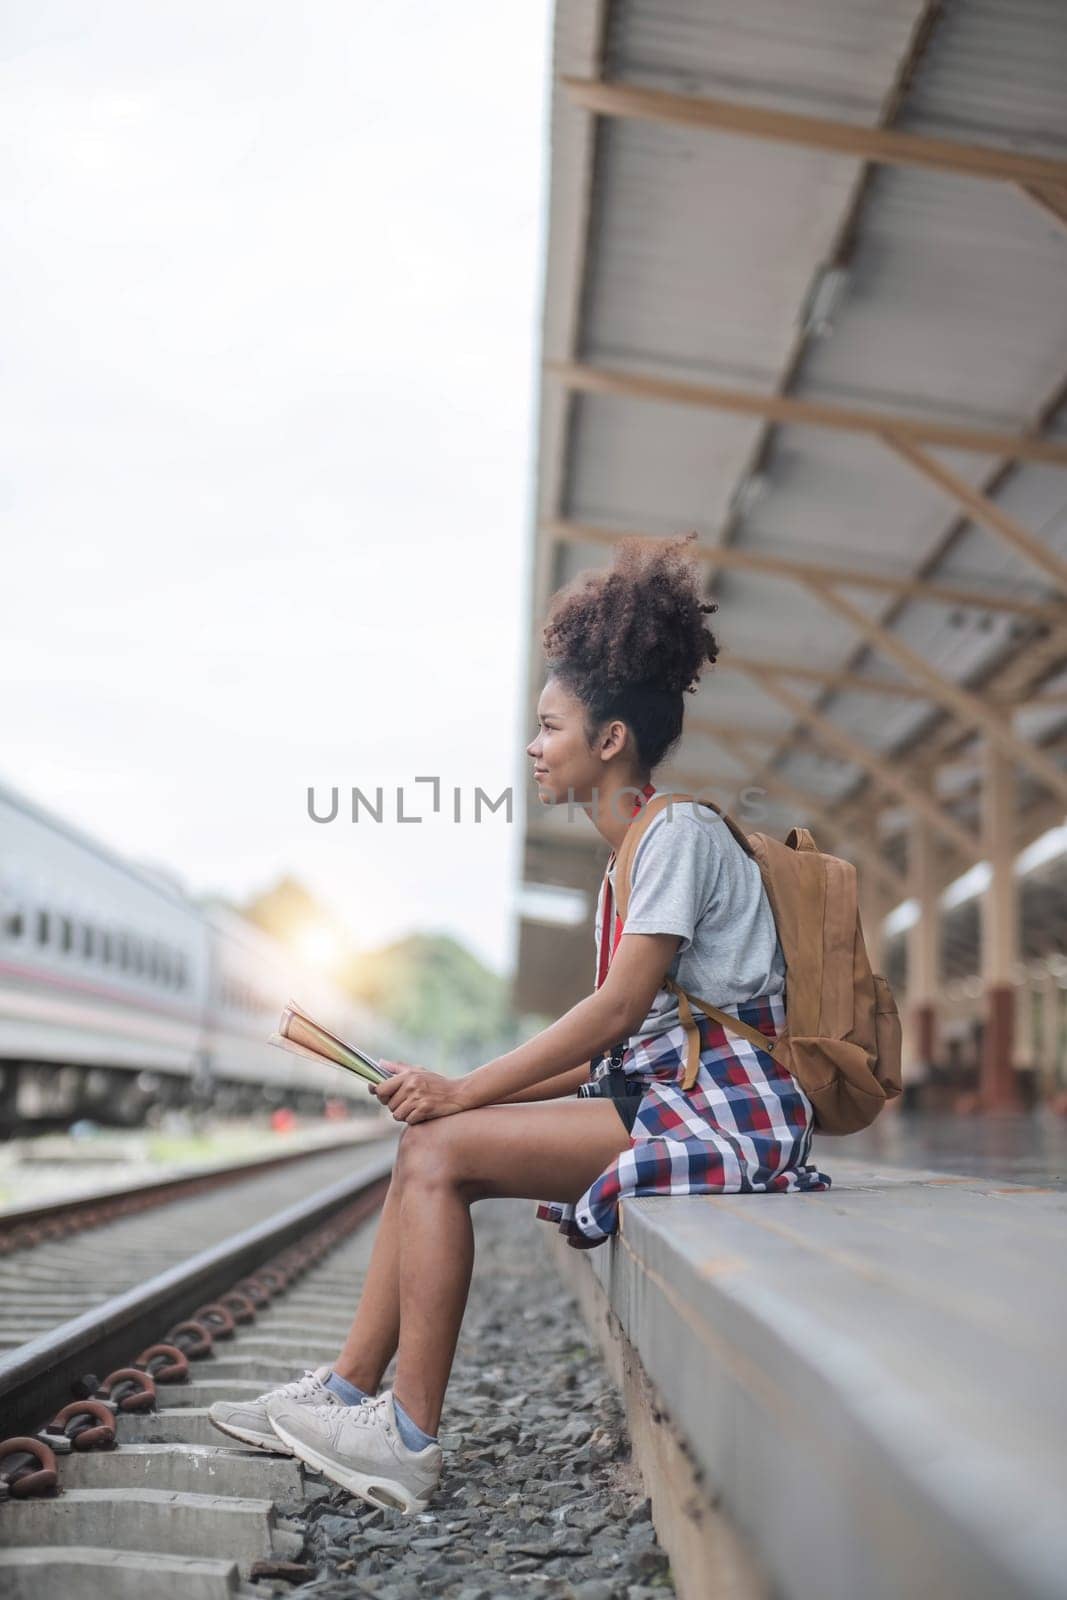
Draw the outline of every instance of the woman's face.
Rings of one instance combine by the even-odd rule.
[[[549,804],[567,802],[569,794],[575,803],[591,803],[593,788],[603,780],[606,768],[604,763],[594,751],[590,751],[586,738],[582,703],[553,678],[542,689],[537,708],[539,726],[537,734],[525,751],[533,760],[533,774],[540,799]]]

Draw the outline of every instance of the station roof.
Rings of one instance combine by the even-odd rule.
[[[1056,0],[1006,7],[995,0],[745,0],[558,0],[556,16],[528,707],[529,734],[545,672],[539,636],[550,595],[579,571],[607,563],[619,535],[667,536],[697,530],[721,657],[687,701],[684,740],[656,784],[681,791],[697,784],[736,813],[741,789],[765,790],[760,826],[775,833],[806,820],[822,845],[856,861],[890,907],[907,897],[905,827],[917,811],[935,828],[946,885],[984,858],[980,790],[984,748],[1000,750],[1017,776],[1019,850],[1064,818],[1067,788],[1067,10]],[[517,1003],[554,1014],[588,991],[592,975],[591,918],[563,928],[522,914]],[[585,818],[542,806],[529,791],[523,882],[595,892],[608,850]],[[1026,944],[1059,949],[1063,920],[1054,910]],[[1026,913],[1041,917],[1049,896],[1029,895]]]

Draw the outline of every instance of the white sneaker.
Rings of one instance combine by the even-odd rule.
[[[209,1419],[216,1428],[243,1443],[275,1453],[291,1455],[291,1451],[272,1430],[267,1415],[267,1404],[278,1399],[299,1407],[318,1405],[345,1406],[343,1402],[324,1386],[333,1369],[328,1364],[314,1370],[306,1369],[302,1377],[247,1401],[216,1401],[209,1409]]]
[[[442,1472],[443,1452],[439,1444],[429,1444],[420,1451],[409,1450],[400,1435],[392,1392],[388,1390],[351,1408],[332,1405],[303,1405],[288,1399],[271,1400],[267,1416],[276,1435],[299,1459],[370,1504],[413,1513],[424,1510]]]

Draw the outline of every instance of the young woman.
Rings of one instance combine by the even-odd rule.
[[[263,1448],[287,1450],[369,1502],[421,1511],[438,1480],[443,1457],[436,1435],[469,1287],[474,1251],[470,1205],[488,1196],[538,1199],[537,1217],[553,1221],[581,1248],[602,1244],[617,1227],[619,1199],[633,1195],[827,1188],[829,1180],[807,1163],[812,1133],[811,1103],[773,1058],[697,1013],[701,1036],[700,1073],[692,1091],[681,1091],[687,1040],[664,978],[773,1035],[784,1022],[784,963],[758,868],[708,808],[668,807],[649,827],[636,854],[625,931],[613,913],[613,862],[632,818],[654,792],[651,775],[681,738],[684,701],[718,648],[702,617],[718,608],[702,601],[688,539],[621,542],[612,568],[583,574],[555,597],[543,635],[549,674],[538,703],[538,729],[527,748],[541,803],[579,805],[613,852],[596,911],[596,988],[557,1021],[520,1047],[456,1080],[410,1065],[373,1091],[405,1127],[358,1309],[338,1361],[247,1404],[216,1403],[211,1417],[223,1431]],[[393,1389],[377,1392],[394,1352],[398,1359]]]

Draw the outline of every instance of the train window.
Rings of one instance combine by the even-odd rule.
[[[130,940],[131,950],[131,966],[133,971],[139,975],[144,971],[144,951],[142,942],[139,936],[132,935]]]
[[[147,977],[153,982],[158,981],[159,972],[158,945],[153,941],[148,944],[146,964]]]
[[[124,934],[119,934],[116,939],[118,963],[119,968],[124,971],[129,969],[131,953],[128,937]]]
[[[50,937],[50,916],[48,911],[44,909],[38,909],[36,919],[36,942],[41,945],[47,945]]]
[[[161,944],[158,951],[159,982],[165,987],[169,987],[171,983],[171,962],[169,946]]]
[[[72,952],[74,939],[74,932],[72,920],[66,916],[62,916],[59,920],[60,949],[65,953]]]
[[[91,924],[86,922],[81,925],[81,937],[80,946],[82,956],[87,959],[92,959],[95,952],[95,930]]]
[[[21,907],[12,904],[5,912],[0,927],[5,937],[14,940],[22,939],[25,928],[25,918]]]
[[[101,960],[104,965],[111,965],[113,958],[113,939],[110,931],[105,930],[101,932],[100,941],[100,956]]]
[[[178,988],[183,989],[186,987],[188,978],[187,966],[184,954],[178,952],[176,959],[176,979]]]

